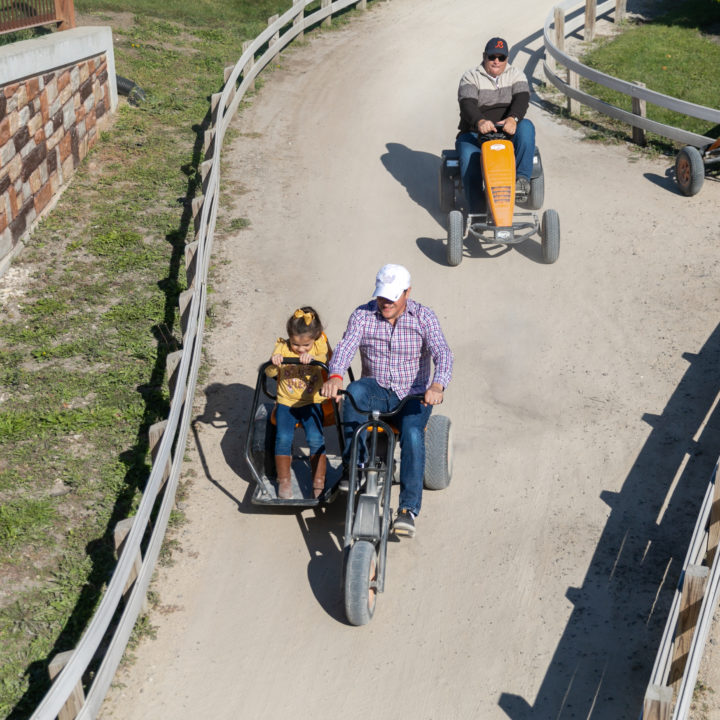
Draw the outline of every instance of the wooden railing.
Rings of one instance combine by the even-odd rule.
[[[59,30],[65,30],[75,27],[74,0],[0,0],[0,34],[45,25],[56,24]]]
[[[642,83],[634,83],[618,79],[586,66],[564,53],[565,38],[582,28],[584,40],[590,40],[594,35],[597,18],[614,13],[615,23],[624,17],[626,0],[610,0],[600,3],[595,0],[565,0],[556,4],[547,17],[544,28],[544,44],[546,55],[544,70],[546,78],[568,98],[568,110],[571,115],[576,114],[581,103],[598,112],[633,126],[633,140],[639,144],[644,144],[644,132],[648,131],[686,145],[702,148],[714,143],[714,139],[648,119],[645,115],[645,104],[650,103],[692,117],[720,124],[720,110],[695,104],[647,89]],[[633,112],[629,112],[598,99],[579,89],[579,76],[628,96],[632,99]],[[559,76],[557,65],[567,67],[567,82]]]

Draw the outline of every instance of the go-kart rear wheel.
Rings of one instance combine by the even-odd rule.
[[[377,555],[374,544],[365,540],[358,540],[351,547],[349,551],[345,570],[344,591],[344,598],[346,617],[351,624],[357,626],[366,624],[372,619],[376,603],[377,589],[375,584],[377,580]]]
[[[453,453],[451,433],[451,422],[448,417],[440,415],[431,415],[428,422],[425,433],[425,455],[424,488],[431,490],[443,490],[450,484],[452,473]]]
[[[527,200],[525,204],[528,209],[537,210],[541,208],[544,202],[544,174],[537,176],[530,179],[530,192]]]
[[[556,210],[550,209],[543,213],[541,225],[541,237],[543,261],[547,264],[552,264],[558,259],[560,246],[560,225],[559,216]]]
[[[442,163],[439,172],[439,200],[441,213],[447,213],[455,207],[455,185],[452,177],[448,176],[444,163]]]
[[[685,146],[679,152],[676,158],[675,167],[676,179],[682,193],[687,196],[693,196],[699,192],[703,184],[705,175],[705,169],[702,157],[698,149],[692,146]]]
[[[463,244],[463,214],[458,210],[452,210],[448,215],[448,229],[447,240],[446,257],[448,265],[452,266],[456,266],[460,264],[462,260]]]

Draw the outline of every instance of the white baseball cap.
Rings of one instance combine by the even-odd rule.
[[[376,284],[373,297],[383,297],[393,302],[399,299],[403,292],[411,286],[411,277],[409,272],[404,266],[393,264],[387,264],[378,271],[376,278]]]

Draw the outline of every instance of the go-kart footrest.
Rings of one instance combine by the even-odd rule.
[[[374,541],[380,539],[380,523],[379,498],[375,496],[361,495],[358,500],[358,504],[356,510],[353,524],[352,537],[357,540],[365,539]]]

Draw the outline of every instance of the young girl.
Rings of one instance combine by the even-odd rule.
[[[296,422],[300,422],[304,429],[310,452],[310,459],[314,497],[319,497],[325,486],[326,463],[322,403],[326,399],[319,394],[323,383],[322,368],[308,365],[313,359],[327,364],[330,351],[319,316],[312,307],[307,306],[299,309],[288,319],[286,327],[288,339],[278,338],[271,357],[274,367],[266,369],[266,373],[271,376],[277,375],[276,434],[275,461],[277,472],[278,499],[291,499],[293,495],[291,480],[291,450]],[[299,358],[301,364],[283,365],[283,358]]]

